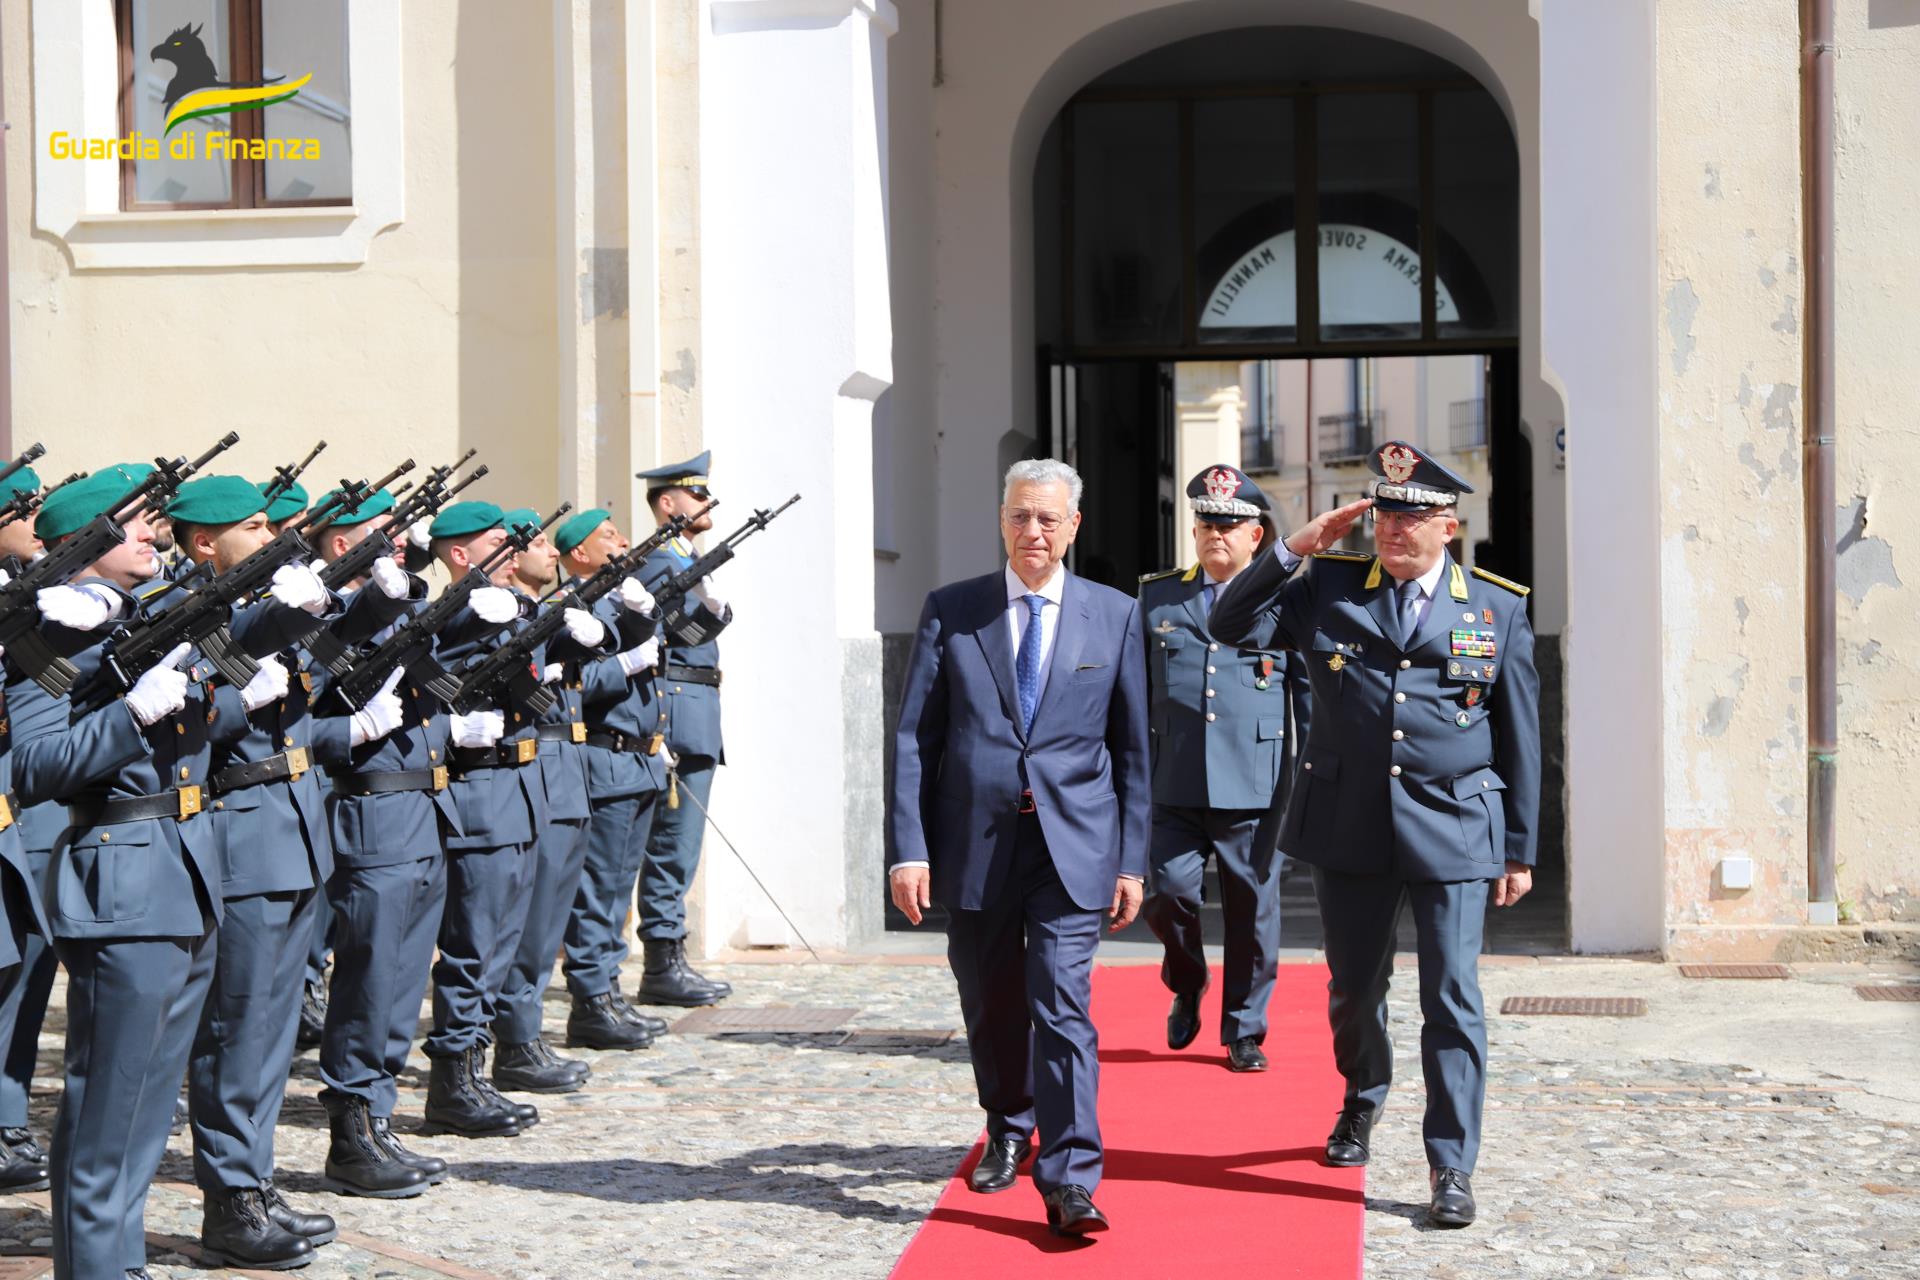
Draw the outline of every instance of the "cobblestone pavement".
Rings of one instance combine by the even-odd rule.
[[[1425,1229],[1416,1020],[1410,981],[1397,981],[1392,1002],[1400,1086],[1377,1133],[1365,1224],[1370,1277],[1614,1276],[1719,1279],[1920,1275],[1920,1005],[1861,1002],[1850,985],[1895,976],[1833,966],[1780,982],[1692,982],[1663,966],[1622,961],[1530,960],[1487,964],[1492,1066],[1485,1149],[1476,1179],[1483,1219],[1463,1233]],[[280,1136],[281,1182],[299,1204],[335,1213],[344,1233],[302,1276],[553,1280],[625,1275],[683,1277],[884,1277],[978,1130],[967,1064],[949,975],[936,959],[822,965],[741,961],[718,968],[739,990],[729,1005],[857,1008],[845,1031],[819,1035],[672,1035],[642,1054],[596,1054],[588,1090],[539,1100],[543,1123],[512,1141],[408,1137],[411,1144],[454,1161],[451,1181],[419,1199],[385,1202],[334,1197],[317,1189],[326,1136],[311,1052],[298,1061]],[[156,1277],[209,1276],[191,1252],[200,1221],[184,1136],[173,1139],[148,1215]],[[45,1194],[0,1198],[0,1277],[45,1273]],[[1514,995],[1643,995],[1650,1016],[1633,1019],[1499,1017],[1499,1000]],[[34,1124],[44,1136],[58,1087],[59,991],[43,1046]],[[418,1054],[402,1095],[400,1128],[413,1130],[424,1097],[425,1064]],[[548,1001],[549,1031],[558,1037],[566,1007],[557,995]]]

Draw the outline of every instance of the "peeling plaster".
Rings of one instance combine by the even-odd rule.
[[[1747,371],[1743,370],[1740,376],[1739,390],[1736,395],[1736,401],[1743,408],[1750,407],[1752,401],[1754,388]]]
[[[628,250],[624,248],[603,248],[589,247],[581,250],[581,272],[579,278],[580,306],[580,323],[584,325],[601,318],[617,318],[627,315],[629,301]]]
[[[1795,307],[1796,299],[1790,296],[1786,299],[1781,313],[1772,323],[1771,329],[1786,334],[1793,334],[1797,332],[1797,312]]]
[[[1689,279],[1682,279],[1669,288],[1666,300],[1666,323],[1673,346],[1672,358],[1674,373],[1684,375],[1695,345],[1692,331],[1694,320],[1699,310],[1700,300]]]
[[[1775,272],[1764,265],[1758,268],[1758,278],[1763,286],[1770,289],[1774,287],[1778,278]]]
[[[1721,198],[1720,174],[1718,168],[1710,162],[1704,166],[1704,174],[1703,193],[1706,198],[1713,199]]]
[[[1761,493],[1765,495],[1776,473],[1759,460],[1752,443],[1745,443],[1740,446],[1737,452],[1738,459],[1752,471],[1757,478]]]
[[[1736,703],[1733,697],[1723,696],[1714,699],[1709,705],[1701,727],[1702,736],[1715,738],[1723,736],[1730,724]]]
[[[1859,648],[1858,655],[1859,661],[1864,664],[1873,662],[1882,648],[1881,643],[1877,640],[1870,640]]]
[[[1736,597],[1734,604],[1736,613],[1738,617],[1740,626],[1743,632],[1751,613],[1744,597]]]
[[[690,348],[682,348],[676,354],[676,366],[673,370],[663,373],[662,380],[668,385],[684,393],[691,393],[697,381],[695,358]]]
[[[1863,496],[1839,510],[1839,524],[1845,530],[1836,543],[1838,588],[1858,605],[1875,585],[1899,589],[1903,584],[1893,564],[1890,544],[1867,534],[1867,499]]]
[[[1762,413],[1763,424],[1770,430],[1792,430],[1795,425],[1793,409],[1797,399],[1797,385],[1790,383],[1777,383],[1768,388],[1766,403]]]

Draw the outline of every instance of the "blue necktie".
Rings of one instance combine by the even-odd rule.
[[[1036,594],[1026,594],[1023,599],[1029,610],[1029,618],[1023,635],[1017,662],[1017,685],[1024,730],[1030,729],[1036,711],[1039,698],[1039,680],[1041,668],[1042,632],[1042,614],[1045,598]]]
[[[1420,593],[1418,580],[1408,580],[1399,586],[1402,633],[1401,647],[1404,651],[1412,646],[1418,627],[1422,597]]]

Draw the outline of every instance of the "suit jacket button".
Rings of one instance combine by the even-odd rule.
[[[1302,766],[1303,769],[1310,771],[1313,766],[1310,761],[1304,763]]]
[[[1403,692],[1396,692],[1394,695],[1394,701],[1397,703],[1404,703],[1406,700],[1406,694]]]
[[[1403,670],[1409,669],[1412,665],[1410,660],[1403,658],[1399,663],[1399,668]]]
[[[1216,691],[1210,688],[1204,691],[1207,698],[1212,698],[1216,696]]]
[[[1211,664],[1206,667],[1206,672],[1209,676],[1217,673],[1217,668]]]
[[[1403,740],[1405,736],[1403,730],[1395,729],[1392,733],[1392,740],[1397,742]]]
[[[1210,643],[1208,647],[1208,652],[1216,652],[1219,648],[1218,643]]]
[[[1212,712],[1207,712],[1205,716],[1206,721],[1210,723],[1216,720],[1216,714]]]
[[[1402,770],[1400,766],[1395,765],[1390,768],[1390,776],[1395,777],[1401,776]]]

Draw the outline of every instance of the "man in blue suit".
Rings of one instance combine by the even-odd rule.
[[[1331,1165],[1361,1165],[1369,1159],[1370,1130],[1385,1101],[1393,1066],[1385,1005],[1398,917],[1409,906],[1416,929],[1427,1108],[1423,1130],[1431,1184],[1430,1222],[1465,1227],[1477,1214],[1470,1179],[1478,1153],[1485,1080],[1486,1038],[1477,970],[1487,899],[1509,906],[1529,892],[1535,855],[1540,763],[1537,674],[1523,588],[1479,569],[1467,573],[1448,555],[1465,481],[1409,443],[1390,440],[1372,454],[1373,497],[1316,518],[1227,585],[1209,619],[1222,642],[1293,647],[1307,659],[1315,704],[1307,744],[1280,841],[1289,855],[1312,864],[1326,942],[1334,1051],[1347,1093],[1325,1153]],[[1368,507],[1374,510],[1375,556],[1329,552]]]
[[[969,1183],[978,1192],[1011,1187],[1037,1128],[1041,1146],[1032,1172],[1054,1234],[1079,1236],[1107,1228],[1092,1199],[1104,1164],[1097,1114],[1097,1035],[1089,1013],[1092,963],[1104,910],[1116,931],[1134,920],[1143,898],[1151,802],[1144,647],[1139,609],[1131,598],[1068,573],[1062,562],[1080,527],[1081,480],[1069,465],[1049,459],[1018,462],[1007,472],[1000,518],[1008,560],[1004,570],[934,590],[925,603],[911,657],[898,729],[889,822],[890,889],[894,903],[916,924],[934,899],[950,910],[948,957],[958,986],[980,1104],[987,1113],[987,1144]]]

